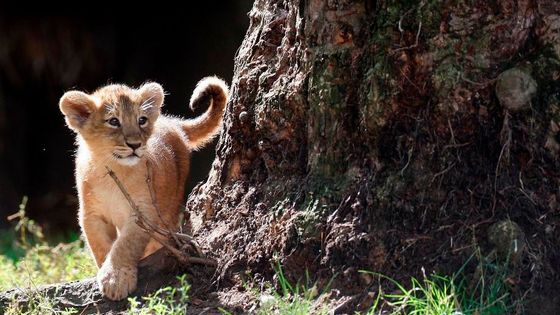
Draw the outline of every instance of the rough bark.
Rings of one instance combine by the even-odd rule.
[[[532,294],[537,299],[558,289],[558,198],[559,101],[560,4],[548,0],[440,1],[257,0],[250,14],[251,25],[236,57],[231,97],[213,168],[207,181],[193,190],[187,203],[196,235],[220,260],[222,285],[227,286],[248,271],[268,279],[272,273],[271,262],[278,259],[294,282],[309,270],[322,285],[339,273],[332,285],[346,295],[356,297],[345,311],[367,306],[371,280],[357,271],[364,269],[391,275],[419,275],[421,267],[452,275],[479,248],[484,256],[496,249],[486,235],[492,223],[511,218],[527,236],[528,249],[512,277],[519,285],[512,291],[514,295]],[[551,296],[550,306],[557,309],[560,302]]]

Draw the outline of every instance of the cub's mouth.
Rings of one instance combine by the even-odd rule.
[[[119,154],[115,153],[113,153],[113,156],[118,159],[124,159],[134,157],[140,158],[141,157],[134,152],[128,155],[124,156],[123,156]]]
[[[138,144],[130,145],[124,146],[116,146],[112,152],[112,156],[117,163],[128,166],[134,165],[139,162],[146,152],[145,146]]]
[[[131,166],[137,164],[140,160],[140,156],[135,153],[132,153],[126,156],[118,155],[120,154],[113,153],[113,155],[116,159],[118,163],[127,166]]]

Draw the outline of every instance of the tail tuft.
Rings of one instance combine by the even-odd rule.
[[[196,111],[209,106],[211,101],[214,104],[218,103],[218,104],[226,102],[228,93],[228,87],[226,83],[221,79],[215,76],[211,76],[204,78],[198,82],[192,94],[189,105],[192,110]]]
[[[190,108],[194,111],[207,107],[207,111],[200,116],[193,119],[183,121],[183,129],[189,140],[189,146],[195,150],[200,148],[212,140],[219,130],[222,122],[222,116],[228,96],[228,87],[226,83],[217,77],[213,76],[204,78],[197,83],[190,100]]]

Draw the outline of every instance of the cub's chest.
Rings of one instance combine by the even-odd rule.
[[[90,183],[92,197],[95,199],[96,203],[95,209],[91,209],[114,225],[119,230],[129,219],[133,215],[133,211],[129,202],[125,197],[123,193],[109,175],[107,175]],[[119,179],[132,199],[140,208],[149,203],[150,198],[149,191],[146,186],[145,181],[135,176],[119,176]]]

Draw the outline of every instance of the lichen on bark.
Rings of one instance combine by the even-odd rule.
[[[190,195],[187,209],[197,214],[197,208],[214,210],[194,229],[200,238],[226,236],[218,242],[210,241],[205,244],[223,258],[222,277],[248,269],[268,270],[275,252],[282,263],[295,269],[287,274],[294,276],[303,269],[316,271],[326,279],[338,270],[346,275],[335,284],[361,283],[356,268],[384,271],[414,270],[424,265],[451,270],[471,253],[460,249],[487,244],[485,230],[493,220],[510,216],[527,233],[543,233],[537,216],[552,212],[549,200],[557,197],[555,170],[558,166],[558,106],[557,69],[557,17],[560,11],[555,1],[506,0],[490,2],[440,1],[318,1],[258,0],[250,13],[251,25],[237,56],[232,92],[216,160],[209,179]],[[495,93],[496,78],[505,71],[531,63],[530,74],[538,89],[527,94],[529,111],[504,110]],[[533,245],[543,250],[547,245],[537,242]],[[422,261],[412,258],[423,254]],[[472,245],[473,238],[482,240]]]

